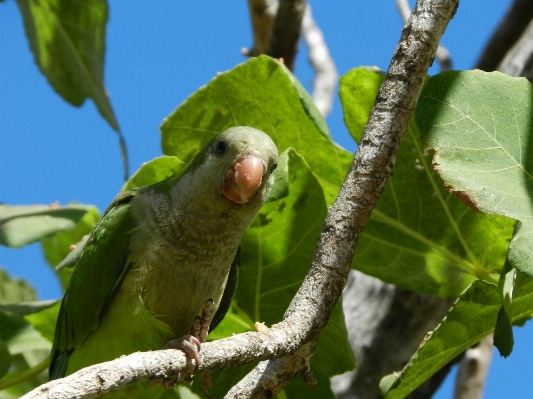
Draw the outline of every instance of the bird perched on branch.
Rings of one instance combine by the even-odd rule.
[[[169,340],[177,340],[193,347],[205,336],[205,332],[196,337],[188,335],[196,319],[204,313],[204,325],[216,326],[227,311],[235,290],[237,267],[237,253],[242,235],[266,199],[273,181],[273,172],[277,164],[277,148],[268,135],[251,127],[233,127],[219,134],[204,147],[182,171],[156,184],[138,188],[119,194],[91,233],[84,247],[61,305],[51,354],[50,379],[60,378],[87,366],[111,360],[132,352],[161,349]],[[114,397],[157,397],[161,392],[142,384],[135,384],[123,390],[110,393]],[[209,312],[215,316],[209,321]]]

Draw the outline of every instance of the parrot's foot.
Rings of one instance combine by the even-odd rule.
[[[202,315],[195,318],[193,325],[191,328],[191,335],[196,338],[202,343],[204,343],[208,334],[210,324],[215,312],[213,299],[209,299],[204,307],[202,311]]]
[[[200,364],[200,360],[198,354],[200,350],[201,346],[200,341],[195,337],[191,335],[186,335],[180,338],[171,340],[162,348],[165,349],[179,349],[183,351],[189,359],[195,360],[195,366],[195,374]]]

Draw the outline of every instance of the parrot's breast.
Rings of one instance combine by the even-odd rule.
[[[133,233],[130,258],[132,262],[132,268],[123,284],[123,289],[139,293],[148,311],[170,326],[177,337],[190,333],[190,329],[196,316],[200,316],[207,301],[212,299],[217,309],[226,284],[228,274],[243,233],[250,222],[247,218],[235,217],[233,212],[221,212],[217,209],[213,210],[208,207],[200,207],[196,202],[195,206],[170,208],[170,201],[152,195],[149,207],[137,203],[137,212],[142,211],[144,216],[139,219],[139,225]]]

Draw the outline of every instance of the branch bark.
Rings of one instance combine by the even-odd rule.
[[[398,148],[421,91],[424,80],[442,35],[458,4],[458,0],[419,0],[404,30],[389,67],[386,79],[381,87],[353,163],[336,200],[328,213],[309,272],[280,323],[275,325],[266,333],[246,333],[203,345],[199,371],[226,367],[256,360],[272,359],[297,354],[305,360],[311,356],[304,351],[311,349],[325,325],[346,283],[355,247],[373,208],[393,171]],[[85,376],[88,384],[86,392],[70,396],[81,398],[94,397],[132,382],[153,379],[157,380],[190,372],[191,365],[184,366],[184,355],[173,349],[126,356],[114,361],[84,369],[66,378],[48,383],[27,394],[25,398],[60,396],[59,392],[71,392],[76,386],[76,379]],[[263,364],[264,370],[253,371],[238,384],[231,397],[269,398],[278,393],[291,380],[284,377],[287,364],[292,363],[295,370],[308,373],[307,362],[294,362],[294,355]],[[110,366],[117,367],[113,369],[115,381],[108,381],[108,374]]]
[[[435,55],[435,59],[439,62],[441,68],[441,72],[453,69],[452,68],[452,61],[451,56],[447,48],[439,44],[437,51]],[[396,0],[396,4],[401,17],[405,25],[408,20],[411,14],[411,10],[409,5],[408,0]]]
[[[533,18],[533,2],[530,0],[515,0],[505,16],[500,23],[482,52],[480,58],[475,66],[476,69],[480,69],[488,72],[497,70],[498,66],[502,61],[509,50],[520,38]]]
[[[332,387],[337,399],[381,399],[379,384],[382,377],[395,371],[401,370],[418,348],[428,331],[432,331],[447,313],[453,303],[453,299],[444,299],[404,290],[352,269],[343,296],[343,304],[349,341],[357,362],[357,368],[353,371],[332,378]],[[432,396],[427,392],[434,391],[441,384],[429,384],[423,388],[425,397]],[[418,397],[416,390],[411,397]]]
[[[331,57],[320,28],[314,22],[310,5],[307,3],[302,23],[302,36],[308,48],[309,61],[315,72],[315,78],[313,82],[313,94],[312,92],[313,101],[324,118],[330,113],[333,103],[334,92],[338,78],[336,67]]]
[[[456,381],[454,395],[454,399],[480,399],[483,395],[483,391],[488,373],[493,351],[493,335],[491,334],[483,339],[474,347],[467,350],[459,365],[459,369]]]
[[[254,43],[251,49],[243,49],[242,54],[249,56],[257,56],[266,53],[269,45],[272,31],[272,29],[278,8],[278,0],[248,0],[248,5],[252,26],[252,30]]]
[[[286,66],[292,71],[294,70],[294,62],[298,49],[298,45],[304,12],[306,7],[306,0],[280,0],[277,13],[272,31],[270,44],[266,54],[278,59],[282,58]]]
[[[510,48],[502,62],[498,65],[497,70],[512,76],[522,76],[533,82],[533,18],[519,40]]]

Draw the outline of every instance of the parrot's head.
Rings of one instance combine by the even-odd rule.
[[[266,200],[274,179],[273,173],[277,165],[278,151],[272,139],[265,133],[251,127],[243,126],[230,128],[217,135],[197,154],[186,168],[176,187],[177,192],[189,191],[190,197],[209,207],[229,209],[240,209],[245,206],[252,214],[258,210]]]
[[[211,142],[209,152],[206,159],[206,164],[209,164],[211,170],[217,171],[216,181],[217,191],[221,192],[226,199],[236,204],[244,204],[257,201],[261,203],[265,201],[273,181],[272,173],[277,165],[278,152],[274,143],[268,135],[254,128],[243,126],[228,129],[216,136]]]

